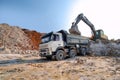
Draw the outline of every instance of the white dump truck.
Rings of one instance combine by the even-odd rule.
[[[40,49],[40,56],[43,57],[47,57],[45,58],[49,59],[53,58],[57,60],[62,60],[66,58],[67,57],[75,57],[77,55],[81,55],[79,54],[85,55],[87,53],[89,46],[89,38],[88,38],[78,35],[70,34],[66,32],[68,31],[61,30],[57,32],[51,32],[47,34],[42,37],[42,43],[39,45]]]

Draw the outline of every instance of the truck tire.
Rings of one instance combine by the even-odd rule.
[[[82,48],[81,50],[81,54],[84,56],[85,56],[87,51],[86,52],[86,48]]]
[[[70,58],[74,58],[77,54],[75,50],[70,50],[69,55]]]
[[[56,53],[56,59],[57,61],[62,60],[65,58],[65,52],[62,50],[58,50]]]

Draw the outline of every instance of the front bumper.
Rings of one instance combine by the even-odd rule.
[[[53,55],[50,53],[53,53],[48,50],[50,49],[41,49],[40,52],[39,56],[44,57]]]

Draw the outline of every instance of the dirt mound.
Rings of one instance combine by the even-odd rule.
[[[41,41],[41,38],[42,34],[35,31],[31,31],[26,29],[22,29],[30,40],[30,44],[32,44],[31,48],[32,50],[37,49],[38,50],[39,49],[39,45]]]
[[[4,48],[8,50],[9,48],[10,52],[15,52],[13,53],[17,52],[17,53],[21,51],[19,50],[23,51],[30,50],[38,50],[39,45],[41,38],[42,34],[35,31],[31,31],[26,29],[22,29],[16,26],[10,26],[7,24],[0,24],[0,33],[1,37],[0,35],[1,39],[0,37],[1,41],[0,41],[2,46],[3,44],[4,46]]]

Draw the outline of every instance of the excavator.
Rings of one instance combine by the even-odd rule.
[[[104,40],[108,40],[108,36],[105,35],[103,30],[102,29],[96,30],[95,29],[94,25],[88,20],[86,16],[85,17],[83,13],[81,13],[81,15],[80,13],[72,24],[71,28],[69,30],[70,34],[81,35],[81,33],[78,28],[78,25],[77,24],[82,20],[84,22],[91,28],[92,32],[93,33],[91,38],[89,39],[96,41],[94,40],[100,39]]]

